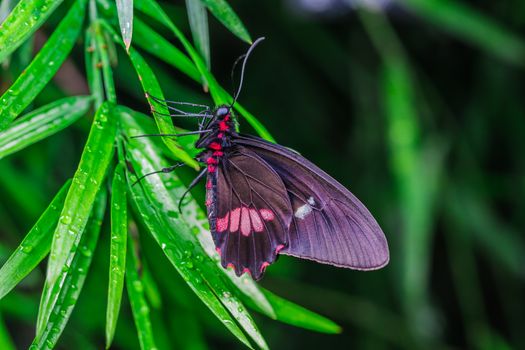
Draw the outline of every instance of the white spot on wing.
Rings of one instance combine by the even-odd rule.
[[[298,208],[297,209],[294,214],[295,217],[302,220],[303,219],[312,212],[312,206],[315,205],[315,201],[313,197],[309,197],[306,204],[303,205]]]

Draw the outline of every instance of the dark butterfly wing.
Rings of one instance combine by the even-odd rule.
[[[359,200],[343,186],[308,160],[287,148],[253,137],[239,135],[234,142],[254,152],[268,164],[281,178],[287,190],[293,211],[292,220],[286,240],[289,244],[283,248],[281,253],[324,263],[361,270],[379,269],[389,262],[389,253],[386,239],[376,220]]]
[[[221,256],[221,263],[224,268],[233,267],[238,276],[248,271],[255,280],[260,279],[268,265],[274,262],[280,249],[287,245],[287,235],[292,219],[292,210],[286,189],[279,175],[263,160],[255,153],[242,146],[235,146],[224,154],[216,171],[208,174],[207,193],[208,214],[213,238],[218,251]]]

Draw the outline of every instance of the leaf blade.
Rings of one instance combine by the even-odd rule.
[[[67,268],[67,264],[71,257],[71,252],[74,251],[83,233],[94,204],[96,196],[99,190],[112,156],[116,131],[117,120],[113,117],[111,104],[106,102],[99,109],[96,114],[77,170],[74,176],[72,184],[68,192],[58,225],[54,233],[46,279],[46,283],[51,291],[61,275],[62,269]],[[51,310],[47,309],[39,311],[39,318],[36,329],[41,331]],[[48,298],[52,296],[43,294],[43,301],[41,305],[50,305]]]
[[[43,260],[50,250],[53,231],[58,222],[59,214],[72,180],[68,180],[62,187],[53,199],[48,207],[22,241],[19,246],[0,269],[0,300],[8,293]]]
[[[250,35],[244,25],[240,19],[228,3],[224,0],[200,0],[221,23],[227,28],[235,35],[242,40],[246,42],[251,44],[252,42]]]
[[[206,9],[200,0],[186,0],[186,4],[187,12],[193,39],[196,47],[206,63],[206,67],[210,70],[211,65],[209,31],[207,14]]]
[[[150,309],[146,300],[143,281],[141,279],[138,272],[139,266],[139,261],[135,250],[134,243],[137,244],[133,239],[128,239],[128,252],[126,262],[126,285],[136,328],[137,329],[140,346],[142,350],[156,349],[151,320],[149,316]]]
[[[120,28],[122,36],[123,42],[128,51],[131,44],[133,30],[133,0],[116,0],[117,9]]]
[[[57,343],[60,336],[65,328],[82,290],[86,277],[90,267],[98,240],[105,211],[107,196],[106,191],[104,190],[98,193],[93,212],[86,227],[86,231],[79,241],[80,253],[73,256],[70,268],[63,272],[63,284],[51,286],[51,287],[57,295],[52,304],[45,307],[50,309],[49,318],[46,322],[41,332],[35,338],[32,345],[34,345],[39,349],[53,349]]]
[[[79,35],[82,25],[86,0],[77,0],[71,7],[67,14],[45,44],[26,69],[0,98],[0,130],[4,130],[33,100],[55,74],[70,52],[73,47],[75,42]]]
[[[33,33],[40,27],[62,2],[62,0],[30,0],[19,2],[6,19],[1,23],[0,38],[0,64]]]
[[[112,184],[111,199],[111,226],[110,249],[109,281],[108,290],[108,301],[106,317],[106,348],[109,348],[112,342],[116,328],[121,302],[122,295],[124,284],[124,273],[126,270],[127,238],[127,205],[126,196],[127,190],[123,165],[119,164],[115,170]]]
[[[69,126],[76,121],[88,111],[92,100],[91,96],[76,96],[74,97],[69,97],[58,100],[29,113],[16,121],[8,128],[0,133],[0,159],[19,151],[30,145],[39,141],[60,131]]]

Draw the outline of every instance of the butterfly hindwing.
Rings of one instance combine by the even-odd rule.
[[[238,276],[248,271],[255,279],[259,279],[267,266],[275,261],[278,251],[287,245],[287,234],[292,221],[292,208],[283,182],[278,174],[263,160],[255,153],[242,146],[234,146],[222,159],[215,172],[208,175],[208,208],[212,234],[217,250],[221,256],[221,264],[225,267],[233,267]]]
[[[286,240],[287,244],[280,253],[338,266],[364,270],[376,269],[388,264],[389,257],[387,241],[381,229],[374,218],[361,202],[344,187],[316,166],[298,154],[284,147],[250,136],[239,136],[234,142],[254,152],[262,159],[278,174],[287,190],[292,210],[291,223]]]

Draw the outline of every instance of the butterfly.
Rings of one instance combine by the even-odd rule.
[[[318,167],[293,150],[257,137],[237,132],[232,106],[238,97],[246,60],[259,38],[244,57],[240,86],[231,105],[221,105],[213,110],[206,108],[204,112],[196,115],[203,118],[198,131],[175,135],[201,134],[194,146],[204,150],[195,158],[206,166],[188,188],[195,186],[201,179],[206,178],[206,204],[211,233],[223,267],[233,269],[238,276],[248,272],[255,280],[261,279],[267,267],[283,254],[336,266],[360,270],[374,270],[385,266],[389,260],[389,252],[386,238],[377,222],[364,205],[346,188]],[[185,116],[194,115],[169,107]]]

